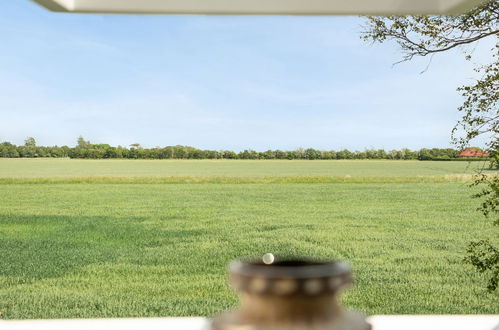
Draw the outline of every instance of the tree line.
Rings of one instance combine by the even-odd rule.
[[[120,146],[115,147],[108,144],[94,144],[81,137],[77,138],[77,143],[75,147],[63,146],[38,146],[34,138],[26,138],[24,145],[16,145],[9,142],[0,143],[0,158],[32,158],[43,157],[89,159],[210,159],[286,159],[323,160],[346,159],[387,159],[410,160],[457,160],[458,150],[450,148],[442,148],[422,149],[415,151],[406,148],[399,150],[369,149],[362,151],[351,151],[346,149],[337,151],[331,150],[319,150],[311,148],[300,148],[292,151],[272,150],[263,151],[247,150],[236,152],[228,150],[203,150],[188,146],[179,145],[162,147],[144,148],[138,143],[133,144],[128,147]]]

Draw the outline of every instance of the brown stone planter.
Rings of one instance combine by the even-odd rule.
[[[322,330],[367,330],[371,328],[362,315],[357,313],[344,310],[337,301],[338,293],[352,282],[351,270],[347,263],[339,262],[320,262],[304,260],[284,260],[272,263],[235,261],[230,265],[231,284],[241,294],[241,307],[237,310],[222,315],[214,319],[212,323],[212,330],[282,330],[286,329],[295,330],[307,329]]]

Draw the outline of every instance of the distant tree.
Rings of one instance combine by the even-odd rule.
[[[141,145],[138,143],[134,143],[129,146],[133,149],[143,149]]]
[[[322,151],[320,157],[321,155],[321,159],[328,160],[335,159],[336,157],[336,152],[332,151]]]
[[[298,159],[304,159],[305,157],[305,149],[303,148],[299,148],[294,151],[295,158],[296,157]]]
[[[81,136],[79,136],[77,140],[77,147],[82,148],[87,148],[90,144],[90,142],[89,141],[85,141],[83,137]]]
[[[336,153],[336,159],[345,159],[347,158],[347,154],[346,154],[345,150],[341,150],[337,152]]]
[[[347,149],[344,149],[342,152],[344,156],[344,159],[353,159],[354,157],[354,153],[353,153]]]
[[[4,143],[0,143],[0,157],[5,158],[16,158],[21,156],[17,150],[16,146],[8,142],[2,142]]]
[[[289,160],[298,159],[299,157],[299,156],[296,151],[287,151],[286,154],[286,158]]]
[[[36,147],[36,141],[33,137],[29,137],[23,142],[25,142],[25,146],[28,147]]]
[[[32,157],[44,156],[37,153],[37,150],[35,138],[29,137],[25,140],[25,142],[24,146],[18,146],[20,147],[16,148],[20,150],[18,152],[21,157],[27,157],[34,158]]]
[[[380,159],[387,159],[388,157],[388,156],[385,150],[383,149],[379,149],[377,152],[377,158]]]
[[[279,150],[275,150],[275,158],[278,159],[286,159],[287,155],[288,154],[284,151]]]
[[[238,158],[243,159],[258,159],[259,157],[257,152],[253,150],[249,149],[251,150],[245,150],[241,152],[238,154]]]
[[[377,151],[374,149],[366,149],[364,153],[366,158],[369,159],[376,159],[377,157]]]
[[[236,159],[238,156],[235,152],[226,150],[219,152],[221,153],[223,158],[226,159]]]
[[[312,148],[309,148],[304,150],[304,158],[306,159],[313,160],[320,159],[321,155],[321,152]]]

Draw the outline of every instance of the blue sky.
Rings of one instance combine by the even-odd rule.
[[[20,144],[28,136],[34,136],[40,145],[74,145],[79,134],[92,142],[125,145],[137,142],[148,147],[182,144],[201,148],[242,150],[248,148],[259,150],[310,147],[321,149],[413,148],[450,146],[450,132],[459,116],[456,109],[462,101],[455,87],[473,80],[472,63],[465,62],[460,51],[434,57],[428,70],[422,74],[428,63],[428,58],[391,67],[400,57],[395,44],[369,45],[358,38],[364,19],[356,17],[299,17],[80,15],[51,13],[27,0],[10,0],[0,2],[0,140]],[[475,50],[476,59],[488,57],[488,46],[480,44]]]

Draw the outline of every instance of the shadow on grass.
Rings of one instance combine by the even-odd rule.
[[[249,255],[260,255],[267,250],[282,252],[283,255],[293,255],[299,242],[276,240],[276,235],[286,235],[288,231],[304,233],[313,230],[314,226],[298,224],[251,225],[240,228],[233,228],[224,223],[208,227],[198,227],[195,222],[177,219],[177,217],[154,219],[147,217],[73,216],[43,215],[22,215],[0,214],[0,284],[9,286],[33,282],[44,279],[60,277],[90,265],[99,265],[126,264],[141,267],[154,266],[168,266],[175,275],[210,274],[221,275],[225,273],[227,263],[237,257]]]
[[[0,215],[0,276],[6,276],[10,285],[26,283],[47,278],[59,277],[78,268],[92,264],[113,263],[121,256],[131,253],[139,253],[138,249],[153,244],[158,244],[165,234],[152,228],[137,225],[144,219],[140,218],[121,218],[105,217],[38,215],[34,216],[16,215]]]

